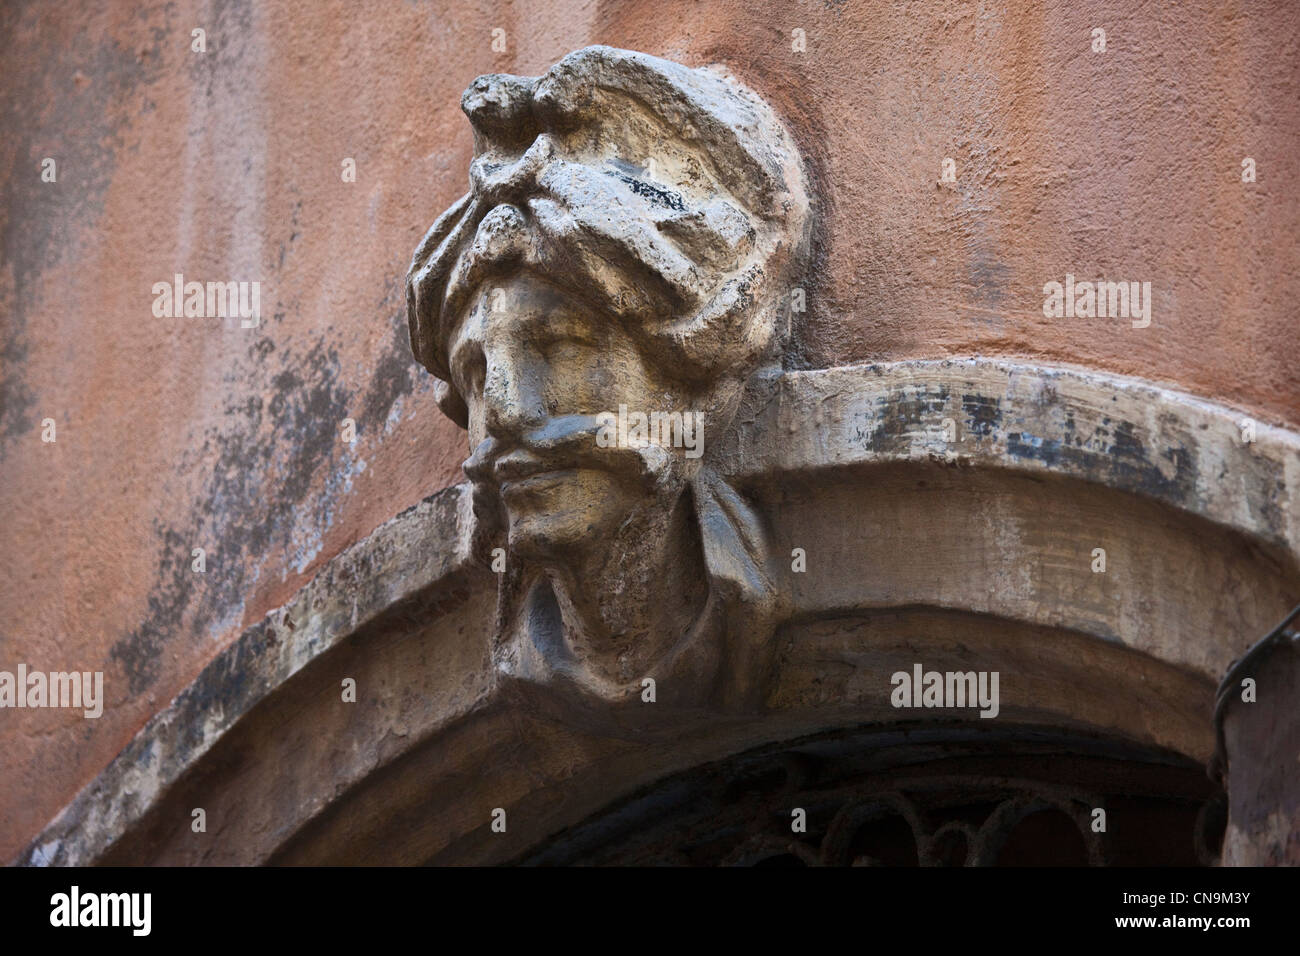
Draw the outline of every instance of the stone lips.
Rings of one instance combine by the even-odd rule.
[[[540,78],[481,76],[467,90],[461,104],[476,132],[470,191],[437,219],[416,251],[405,283],[412,352],[435,377],[440,408],[461,426],[466,425],[466,407],[451,380],[444,348],[450,327],[481,282],[502,269],[530,269],[654,341],[666,365],[687,376],[712,377],[730,368],[755,366],[784,347],[789,325],[782,298],[809,245],[808,190],[798,152],[781,122],[762,101],[719,68],[692,69],[640,53],[595,46],[571,53]],[[637,162],[661,163],[671,186],[644,174]],[[621,156],[607,155],[613,139]]]

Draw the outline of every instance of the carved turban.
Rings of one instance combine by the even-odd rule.
[[[492,276],[523,268],[620,323],[679,376],[704,382],[724,376],[743,378],[783,347],[789,328],[788,291],[806,251],[809,200],[798,154],[790,136],[768,106],[719,68],[691,69],[641,53],[595,46],[571,53],[539,78],[489,74],[474,81],[461,101],[476,136],[470,191],[436,220],[416,251],[407,278],[408,321],[414,355],[436,378],[439,407],[464,427],[466,405],[451,382],[445,350],[455,321]]]

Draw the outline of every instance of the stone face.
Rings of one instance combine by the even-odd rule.
[[[462,102],[476,135],[470,194],[440,216],[416,252],[406,284],[411,340],[416,356],[436,376],[442,409],[468,430],[471,455],[464,467],[475,488],[479,552],[488,565],[495,548],[501,583],[495,649],[498,666],[525,684],[547,684],[611,701],[637,703],[653,681],[656,703],[700,704],[715,691],[737,706],[755,704],[775,600],[761,522],[718,472],[720,451],[750,377],[762,366],[780,362],[790,330],[792,286],[805,268],[811,220],[804,173],[788,132],[758,97],[720,70],[691,69],[640,53],[592,46],[568,55],[540,78],[488,75],[471,84]]]

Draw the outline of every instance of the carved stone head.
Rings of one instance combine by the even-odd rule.
[[[539,682],[562,678],[604,698],[625,698],[681,656],[698,657],[700,643],[716,645],[695,664],[691,683],[713,680],[724,639],[717,617],[771,590],[763,566],[760,523],[717,473],[714,453],[734,417],[746,383],[761,366],[778,361],[789,334],[791,286],[798,285],[807,243],[809,202],[799,156],[788,133],[764,102],[720,69],[690,69],[649,55],[591,46],[565,57],[541,77],[483,76],[467,89],[462,104],[475,132],[470,192],[438,218],[417,250],[407,278],[408,317],[414,354],[435,377],[440,408],[469,431],[471,454],[464,467],[475,488],[480,544],[503,547],[508,555],[498,619],[498,656],[502,669]]]

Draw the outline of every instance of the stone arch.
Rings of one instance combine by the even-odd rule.
[[[776,567],[793,546],[806,546],[814,573],[784,573],[786,604],[762,707],[753,713],[712,713],[707,701],[657,734],[599,720],[572,727],[552,713],[529,711],[501,691],[487,649],[495,579],[468,559],[472,512],[466,487],[452,488],[401,514],[333,561],[293,601],[246,632],[145,728],[21,855],[25,863],[484,863],[513,861],[658,781],[774,743],[830,733],[913,733],[954,723],[979,732],[983,723],[1094,740],[1203,769],[1214,753],[1214,689],[1229,664],[1284,614],[1300,587],[1300,437],[1261,423],[1253,443],[1242,443],[1239,412],[1142,382],[1078,370],[971,359],[789,372],[759,381],[728,440],[731,475],[768,521]],[[996,721],[948,710],[903,712],[890,705],[888,675],[915,662],[937,670],[1001,670],[1002,702]],[[193,806],[204,806],[215,841],[190,840],[187,823]],[[492,834],[488,824],[494,806],[508,810],[507,834]],[[357,680],[358,703],[339,703],[342,678]],[[1108,551],[1105,573],[1090,570],[1093,542]],[[957,423],[960,441],[944,441],[944,418]]]

